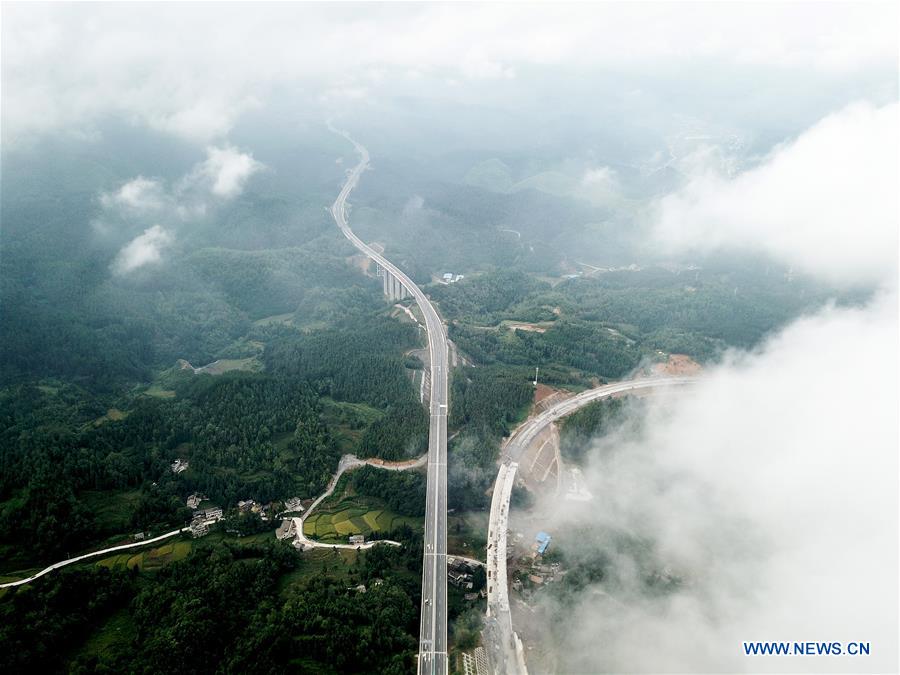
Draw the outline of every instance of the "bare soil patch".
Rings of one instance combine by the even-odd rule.
[[[654,373],[663,375],[676,376],[689,376],[699,374],[702,370],[702,366],[686,355],[682,354],[670,354],[666,363],[656,363],[653,367]]]

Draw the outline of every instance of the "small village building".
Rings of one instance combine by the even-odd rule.
[[[286,511],[300,512],[304,511],[304,507],[302,505],[302,500],[298,497],[293,497],[285,501],[285,507]]]
[[[194,511],[198,508],[202,501],[206,499],[206,496],[199,493],[194,493],[187,498],[186,502],[186,506]]]
[[[276,535],[277,539],[282,540],[296,536],[296,527],[293,519],[284,519],[276,530]]]

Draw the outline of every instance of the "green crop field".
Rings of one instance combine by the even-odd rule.
[[[351,496],[329,504],[307,518],[304,523],[304,535],[325,542],[336,542],[345,541],[350,535],[359,534],[368,535],[374,532],[387,533],[403,524],[416,528],[421,526],[421,519],[399,515],[386,509],[379,500],[357,496]]]
[[[124,553],[99,560],[95,565],[113,569],[122,569],[126,568],[128,561],[133,555],[129,553]]]
[[[127,552],[99,560],[94,564],[112,569],[126,569],[134,567],[145,571],[158,569],[169,563],[184,559],[189,555],[192,549],[192,541],[174,540],[155,548],[134,553]]]

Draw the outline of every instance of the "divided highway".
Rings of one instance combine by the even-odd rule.
[[[346,133],[332,129],[352,143],[360,156],[360,162],[351,170],[341,191],[331,208],[331,214],[344,235],[358,249],[396,278],[415,299],[424,316],[429,345],[431,382],[429,445],[427,460],[427,495],[425,521],[423,578],[418,667],[418,675],[445,675],[448,671],[447,638],[447,426],[448,398],[448,345],[444,327],[436,311],[426,296],[406,274],[356,236],[347,224],[346,201],[369,162],[369,152]]]

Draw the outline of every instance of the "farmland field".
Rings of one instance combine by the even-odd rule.
[[[190,554],[192,547],[192,541],[175,540],[158,547],[135,553],[127,552],[99,560],[94,564],[112,569],[129,569],[135,567],[142,570],[153,570],[158,569],[168,563],[184,559]]]
[[[400,515],[384,508],[384,504],[374,498],[355,496],[344,498],[337,502],[321,507],[318,511],[307,518],[304,524],[304,534],[308,537],[327,542],[345,542],[350,535],[357,534],[369,535],[374,532],[387,533],[404,524],[417,528],[421,526],[421,519]]]

